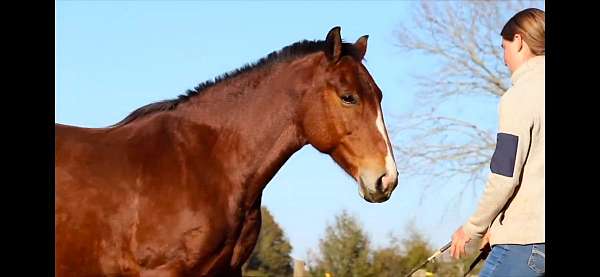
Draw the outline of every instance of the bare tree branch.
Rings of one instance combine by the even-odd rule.
[[[544,1],[422,1],[417,3],[410,20],[397,28],[395,46],[408,53],[415,52],[434,58],[440,65],[425,73],[413,75],[419,90],[417,94],[419,103],[415,110],[397,119],[398,125],[391,128],[391,137],[395,138],[394,142],[399,170],[402,174],[425,179],[425,191],[434,185],[444,184],[456,178],[462,181],[466,186],[460,191],[465,191],[468,185],[483,185],[489,162],[495,146],[495,133],[480,127],[481,122],[473,122],[440,114],[439,109],[448,105],[449,100],[464,99],[475,97],[489,97],[497,100],[510,86],[509,72],[504,65],[500,32],[504,23],[517,12],[528,7],[544,8]],[[497,111],[496,107],[490,106],[490,111]]]

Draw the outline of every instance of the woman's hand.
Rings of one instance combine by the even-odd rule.
[[[465,246],[470,240],[465,233],[462,227],[462,226],[458,228],[458,230],[453,234],[452,239],[452,244],[450,250],[451,256],[457,259],[458,259],[462,256],[466,256]]]
[[[480,246],[480,250],[483,251],[487,248],[489,248],[490,233],[489,228],[488,230],[482,239]]]

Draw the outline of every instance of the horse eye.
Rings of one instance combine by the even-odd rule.
[[[344,103],[349,104],[356,104],[357,102],[356,98],[352,95],[343,95],[341,98]]]

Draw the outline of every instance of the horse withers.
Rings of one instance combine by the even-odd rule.
[[[324,41],[300,41],[271,54],[257,62],[204,83],[173,100],[166,100],[141,107],[115,125],[105,128],[85,128],[56,124],[55,166],[56,180],[55,198],[56,276],[241,276],[241,267],[248,258],[257,240],[261,224],[260,211],[262,190],[291,155],[308,144],[329,156],[357,181],[360,195],[368,202],[382,202],[388,200],[397,183],[397,171],[381,108],[382,93],[362,63],[367,47],[367,36],[360,37],[354,44],[342,42],[338,26],[329,31]]]

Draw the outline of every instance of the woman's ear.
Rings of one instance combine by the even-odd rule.
[[[517,42],[518,51],[518,53],[519,51],[520,53],[523,48],[523,42],[522,38],[520,34],[515,34],[514,36],[514,40],[513,40],[516,44]]]

